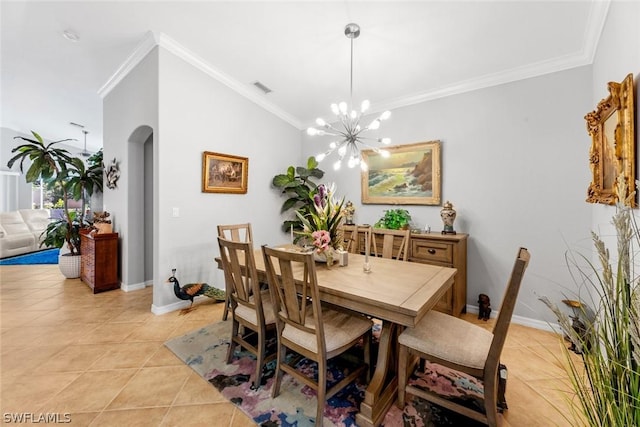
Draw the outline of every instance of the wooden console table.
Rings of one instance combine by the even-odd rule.
[[[468,234],[460,233],[454,234],[433,233],[412,233],[410,237],[408,261],[455,268],[458,272],[455,277],[453,285],[440,300],[434,308],[451,315],[459,316],[466,311],[467,277],[467,244]],[[365,245],[364,231],[359,232],[357,253],[364,253]],[[401,237],[397,236],[394,242],[394,252],[399,246]],[[353,231],[354,226],[344,225],[345,234]],[[378,254],[383,250],[379,246]],[[375,242],[381,247],[382,242]]]
[[[105,291],[119,288],[120,284],[118,278],[118,233],[102,233],[93,235],[86,233],[81,233],[81,280],[87,284],[93,291],[94,294]]]

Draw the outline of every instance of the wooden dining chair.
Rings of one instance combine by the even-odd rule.
[[[344,247],[343,249],[348,252],[356,254],[361,253],[360,248],[360,233],[364,232],[371,229],[371,227],[367,225],[352,225],[340,228],[343,234]]]
[[[406,392],[410,393],[468,417],[493,427],[497,425],[497,413],[500,358],[523,276],[530,259],[530,255],[526,248],[520,248],[506,289],[495,325],[492,332],[459,318],[435,311],[429,311],[415,327],[406,329],[399,335],[398,406],[404,409]],[[417,356],[422,360],[427,360],[473,376],[482,380],[484,384],[484,413],[480,412],[446,399],[432,392],[406,384],[416,355]]]
[[[321,305],[314,259],[311,253],[290,252],[262,246],[263,254],[269,287],[277,316],[278,346],[275,379],[272,390],[273,399],[279,395],[283,373],[287,373],[317,392],[317,411],[315,425],[320,427],[323,422],[323,413],[326,400],[361,375],[368,375],[370,363],[370,346],[372,322],[363,316],[336,310]],[[364,336],[364,361],[342,379],[327,389],[327,361],[343,353],[358,343]],[[318,366],[317,381],[294,368],[299,358],[286,357],[289,350],[316,362]]]
[[[255,389],[261,386],[263,366],[275,357],[275,353],[267,357],[266,352],[267,332],[276,330],[276,318],[269,290],[261,291],[253,251],[253,245],[249,242],[236,242],[218,237],[221,259],[227,286],[230,291],[232,325],[231,340],[227,355],[227,363],[231,363],[235,349],[239,346],[248,350],[256,356],[256,367],[250,378]]]
[[[239,224],[218,225],[217,228],[218,236],[228,240],[239,242],[253,242],[251,224],[249,223],[243,223]],[[230,293],[228,287],[227,288],[226,299],[223,313],[222,320],[226,321],[227,320],[230,307]]]
[[[405,261],[408,259],[410,234],[410,230],[396,230],[373,228],[371,234],[371,247],[374,256]],[[382,241],[382,246],[380,254],[378,254],[378,241]],[[401,239],[398,245],[396,244],[398,235]]]

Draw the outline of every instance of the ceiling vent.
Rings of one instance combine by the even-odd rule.
[[[260,82],[258,81],[256,81],[252,83],[255,87],[262,91],[264,94],[268,94],[273,91],[272,90]]]

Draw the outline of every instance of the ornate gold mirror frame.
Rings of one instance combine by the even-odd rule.
[[[614,205],[619,199],[632,207],[636,207],[635,196],[627,201],[628,195],[635,190],[635,146],[634,123],[634,94],[633,75],[629,74],[622,83],[608,82],[609,96],[598,103],[596,110],[589,113],[584,117],[587,123],[587,130],[592,139],[592,143],[589,157],[593,178],[588,188],[586,202]],[[627,194],[617,195],[618,179],[622,179],[626,181]]]

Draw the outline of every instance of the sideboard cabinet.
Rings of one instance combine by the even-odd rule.
[[[118,233],[103,233],[97,234],[81,233],[81,280],[87,284],[93,291],[94,294],[105,291],[119,288],[120,284],[118,278]]]
[[[438,303],[435,308],[440,311],[457,316],[466,311],[467,285],[467,234],[411,233],[409,261],[418,262],[456,268],[457,272],[453,285]]]
[[[453,285],[436,305],[435,309],[452,315],[459,316],[466,311],[467,277],[467,243],[468,235],[463,233],[455,234],[427,233],[412,233],[410,237],[408,261],[417,262],[447,267],[456,268],[457,272]],[[363,231],[359,231],[358,236],[357,249],[353,248],[354,252],[363,253],[366,245]],[[349,238],[354,226],[344,225],[345,239]],[[394,248],[398,248],[402,237],[396,236],[394,240]],[[378,248],[380,254],[382,248]]]

